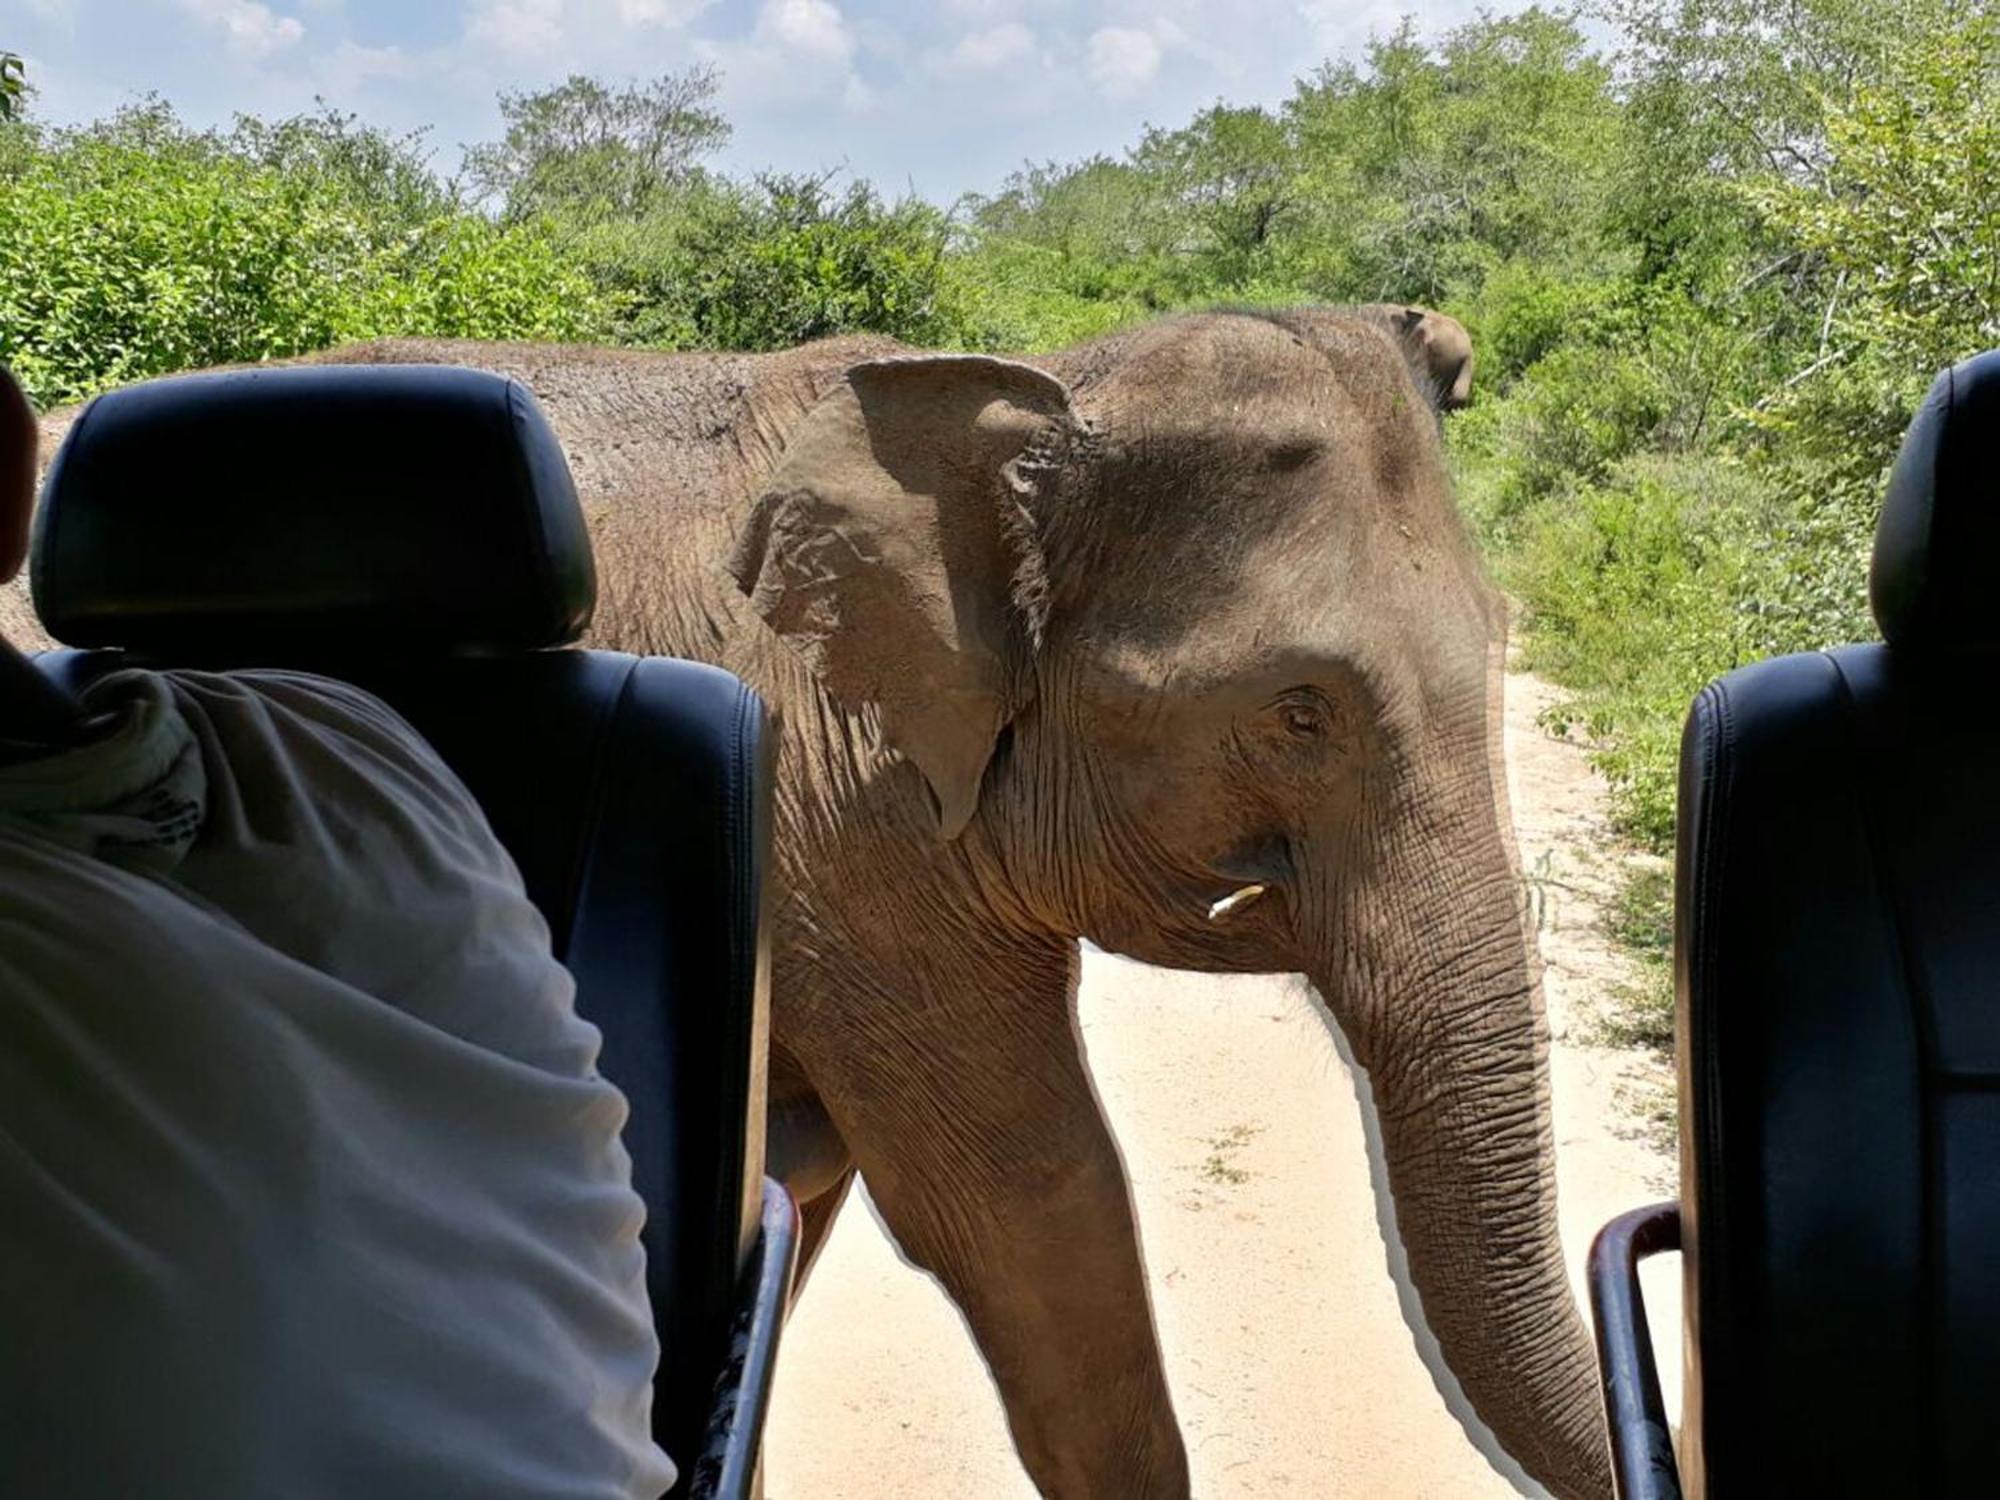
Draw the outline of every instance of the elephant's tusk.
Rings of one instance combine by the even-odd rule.
[[[1212,922],[1222,920],[1247,906],[1265,894],[1267,888],[1262,884],[1249,884],[1214,902],[1208,908],[1207,917]]]

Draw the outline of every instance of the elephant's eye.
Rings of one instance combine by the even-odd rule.
[[[1299,739],[1312,740],[1324,736],[1328,731],[1331,716],[1330,707],[1319,693],[1311,689],[1300,689],[1285,695],[1279,702],[1279,715],[1288,732]]]
[[[1271,471],[1277,473],[1288,473],[1304,468],[1319,457],[1323,449],[1321,440],[1308,438],[1280,443],[1266,453],[1266,465]]]

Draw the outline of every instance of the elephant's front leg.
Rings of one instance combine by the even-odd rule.
[[[1164,1381],[1122,1162],[1089,1083],[1072,1022],[1077,955],[1067,947],[986,964],[961,960],[952,975],[913,975],[888,1016],[880,999],[834,1057],[816,1057],[814,1071],[876,1203],[907,1257],[936,1276],[964,1313],[999,1388],[1018,1453],[1043,1494],[1063,1500],[1181,1500],[1190,1493],[1186,1456]]]

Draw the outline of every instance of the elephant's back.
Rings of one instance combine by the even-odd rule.
[[[563,344],[414,339],[383,339],[308,355],[298,362],[358,364],[435,363],[483,368],[519,379],[533,392],[557,434],[572,470],[598,559],[600,603],[587,643],[606,648],[692,657],[746,671],[745,615],[719,566],[739,523],[802,414],[861,360],[910,351],[890,339],[864,335],[826,340],[781,353],[672,353]],[[34,615],[24,579],[0,587],[0,632],[26,650],[50,644]],[[49,412],[41,420],[41,459],[46,467],[80,408]]]
[[[599,575],[599,606],[586,643],[599,647],[706,660],[741,671],[743,617],[720,565],[742,517],[800,417],[858,361],[902,348],[883,338],[834,339],[777,354],[675,353],[560,344],[414,340],[380,341],[314,356],[324,362],[465,364],[517,378],[532,391],[563,446],[593,540]]]

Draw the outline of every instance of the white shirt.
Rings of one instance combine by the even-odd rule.
[[[301,676],[124,673],[98,684],[90,704],[120,715],[116,732],[70,754],[0,771],[0,1493],[10,1496],[310,1497],[652,1500],[672,1485],[675,1470],[649,1437],[651,1383],[659,1352],[643,1286],[642,1210],[619,1137],[625,1101],[595,1070],[599,1034],[575,1014],[570,977],[551,957],[547,929],[471,797],[409,726],[357,689]]]

